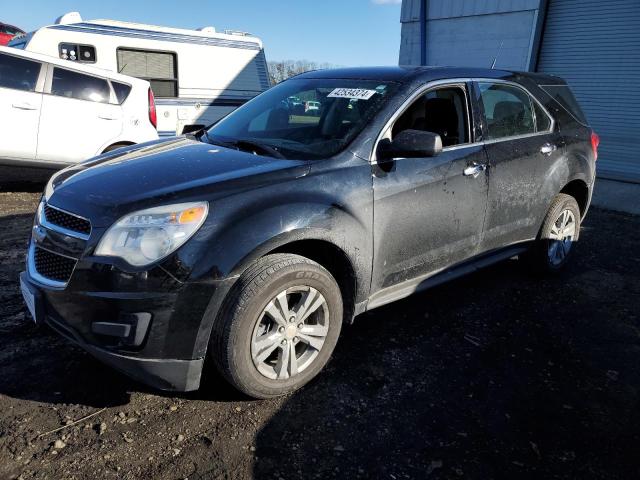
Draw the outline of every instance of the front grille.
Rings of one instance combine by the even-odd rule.
[[[45,220],[49,223],[66,229],[72,231],[84,234],[89,236],[91,229],[91,225],[89,221],[85,219],[58,209],[47,204],[44,204],[44,212]]]
[[[68,283],[76,264],[76,260],[56,254],[42,248],[35,246],[33,256],[34,264],[36,272],[43,277],[60,282]]]

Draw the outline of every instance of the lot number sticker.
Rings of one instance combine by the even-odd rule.
[[[367,100],[369,99],[378,92],[375,90],[364,89],[342,88],[335,88],[332,92],[328,94],[328,97],[339,98],[357,99],[362,100]]]

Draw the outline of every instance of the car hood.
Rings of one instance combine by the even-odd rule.
[[[57,207],[90,219],[95,227],[108,226],[123,215],[142,208],[187,201],[210,200],[242,190],[280,182],[305,175],[309,169],[308,161],[288,160],[256,155],[206,143],[187,137],[168,139],[117,150],[63,170],[53,177],[45,194],[47,201]]]

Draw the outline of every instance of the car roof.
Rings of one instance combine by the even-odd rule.
[[[469,67],[425,66],[376,66],[374,67],[365,67],[343,68],[311,71],[299,75],[294,78],[325,79],[349,79],[385,81],[401,83],[411,83],[419,80],[425,82],[444,79],[468,78],[512,79],[519,77],[526,77],[535,78],[538,82],[543,79],[556,84],[560,79],[547,75],[496,69]]]
[[[0,22],[0,25],[10,27],[24,33],[24,31],[18,27],[15,26],[11,24],[3,23],[5,22]]]
[[[36,61],[50,63],[71,70],[82,72],[131,84],[148,85],[147,81],[114,72],[110,70],[102,69],[94,66],[73,62],[55,57],[33,52],[23,50],[11,47],[0,46],[0,53],[5,53],[11,55],[35,60]]]

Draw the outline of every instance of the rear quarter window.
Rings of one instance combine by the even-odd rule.
[[[122,104],[130,94],[132,87],[129,85],[115,81],[111,81],[112,86],[118,103]]]
[[[586,117],[570,89],[567,85],[540,85],[540,88],[546,92],[547,94],[580,123],[584,125],[589,125]]]

